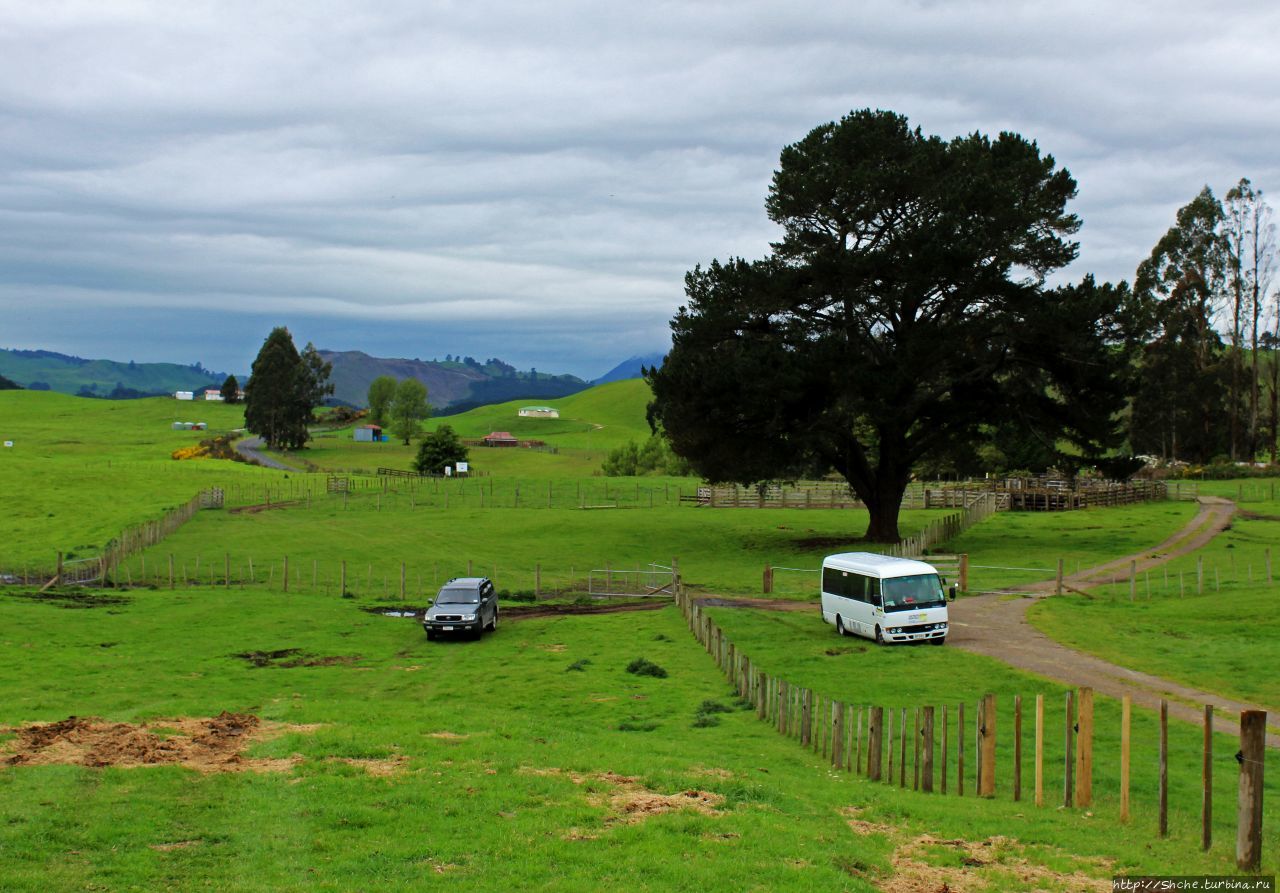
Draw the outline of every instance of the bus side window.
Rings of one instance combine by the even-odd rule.
[[[845,581],[847,589],[847,597],[861,601],[866,601],[865,588],[866,578],[856,574],[850,574]]]
[[[881,606],[881,581],[878,579],[868,579],[868,588],[866,600],[870,602],[877,607]]]

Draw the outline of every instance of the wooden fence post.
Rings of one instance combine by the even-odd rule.
[[[898,707],[898,787],[903,788],[907,787],[907,707]]]
[[[1202,788],[1202,850],[1206,851],[1210,850],[1212,839],[1212,761],[1213,745],[1212,741],[1213,723],[1213,706],[1206,704],[1204,708],[1203,735]]]
[[[1064,748],[1064,788],[1063,803],[1065,807],[1071,807],[1073,803],[1073,741],[1075,706],[1074,701],[1075,691],[1067,691],[1065,699]]]
[[[339,596],[346,596],[346,588],[347,568],[346,561],[344,558],[341,562]]]
[[[1077,754],[1075,779],[1076,787],[1075,803],[1078,807],[1086,808],[1092,805],[1093,689],[1085,687],[1080,689],[1077,716]]]
[[[918,774],[921,790],[926,793],[933,793],[934,761],[934,706],[926,706],[922,708],[921,733],[922,759]]]
[[[1022,792],[1022,698],[1018,694],[1014,699],[1014,767],[1013,798],[1016,803],[1021,800]]]
[[[979,796],[990,798],[995,796],[996,784],[995,766],[996,758],[996,708],[995,695],[989,692],[983,698],[980,716],[980,735],[982,743],[980,756],[980,785]]]
[[[887,780],[889,784],[893,784],[894,774],[894,757],[895,755],[893,733],[893,709],[889,707],[888,714],[887,731],[886,735],[887,741]]]
[[[958,705],[957,728],[957,796],[964,796],[964,751],[965,729],[964,703],[962,702]]]
[[[940,789],[942,794],[946,794],[948,789],[948,773],[949,739],[948,719],[949,707],[945,703],[942,707],[942,728],[940,774]]]
[[[1167,815],[1168,805],[1168,743],[1167,736],[1168,702],[1162,698],[1160,702],[1159,724],[1159,837],[1167,837],[1168,831]]]
[[[1263,793],[1266,723],[1267,715],[1265,711],[1248,710],[1241,713],[1240,728],[1241,746],[1238,758],[1241,766],[1239,788],[1236,863],[1239,870],[1255,872],[1260,869],[1261,861]]]
[[[871,781],[880,781],[882,773],[881,764],[883,708],[877,706],[869,707],[868,726],[868,743],[867,776]]]
[[[1037,807],[1044,807],[1044,760],[1044,694],[1037,694],[1035,710],[1035,743],[1034,766],[1034,800]]]
[[[1122,701],[1121,735],[1120,776],[1120,821],[1126,824],[1130,819],[1130,761],[1131,739],[1130,735],[1131,721],[1131,699],[1130,695],[1124,695]]]
[[[175,575],[174,571],[175,567],[175,561],[174,556],[171,552],[168,557],[168,569],[169,587],[171,590],[175,588]]]
[[[919,791],[921,786],[921,763],[922,747],[921,724],[921,708],[917,706],[914,710],[913,721],[913,791]]]
[[[968,592],[969,572],[969,557],[968,553],[961,553],[959,556],[958,580],[960,592]]]
[[[771,565],[766,564],[764,568],[762,590],[764,594],[771,594],[773,590],[773,569]]]

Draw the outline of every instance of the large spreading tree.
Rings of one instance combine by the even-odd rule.
[[[246,429],[262,437],[270,448],[302,449],[309,437],[307,425],[325,395],[332,392],[333,386],[327,383],[330,366],[322,361],[312,345],[308,344],[305,355],[299,355],[287,327],[276,327],[267,337],[252,366],[250,378],[245,388],[245,411]]]
[[[892,112],[863,110],[822,126],[783,151],[765,207],[784,234],[766,260],[715,262],[686,274],[687,303],[672,321],[673,346],[662,366],[645,374],[654,392],[649,421],[664,430],[675,450],[710,480],[749,483],[835,469],[870,510],[869,540],[896,542],[901,499],[918,463],[953,452],[985,426],[1014,424],[1054,450],[1066,439],[1087,459],[1118,442],[1116,417],[1125,402],[1120,373],[1126,366],[1128,289],[1085,281],[1076,286],[1047,290],[1044,278],[1075,258],[1078,219],[1065,210],[1077,187],[1070,174],[1019,135],[1005,133],[994,139],[976,133],[946,141],[910,128],[906,119]]]

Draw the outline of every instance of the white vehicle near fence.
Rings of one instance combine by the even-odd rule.
[[[943,645],[948,632],[948,596],[953,601],[956,593],[954,585],[947,593],[937,570],[925,562],[862,552],[833,554],[824,559],[821,574],[821,607],[824,621],[833,625],[840,635],[858,634],[884,644],[898,642],[929,641],[937,645]]]

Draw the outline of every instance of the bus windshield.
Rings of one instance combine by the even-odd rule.
[[[939,577],[935,573],[889,578],[881,581],[883,597],[883,610],[887,612],[912,610],[946,606],[945,598]]]

